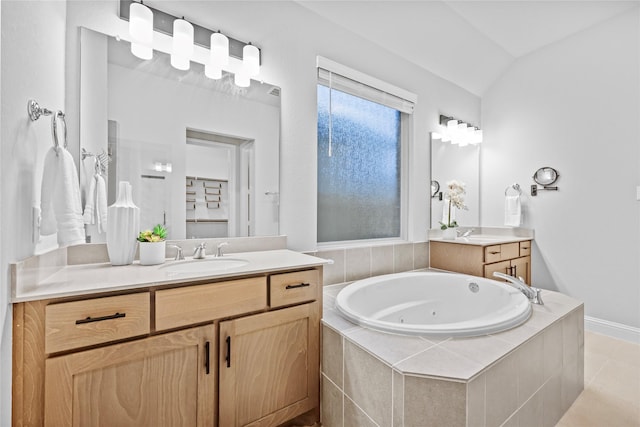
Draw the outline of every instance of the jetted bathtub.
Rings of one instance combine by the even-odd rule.
[[[336,299],[336,307],[343,316],[359,325],[387,332],[415,335],[453,337],[467,337],[494,333],[515,327],[525,322],[532,313],[531,304],[522,292],[503,282],[461,274],[440,272],[410,272],[379,276],[354,282],[341,290]]]

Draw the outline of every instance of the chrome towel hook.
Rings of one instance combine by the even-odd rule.
[[[54,113],[53,111],[40,106],[37,101],[30,99],[27,104],[27,111],[31,121],[36,121],[42,116],[52,116],[52,134],[54,146],[56,149],[56,156],[58,153],[58,149],[60,146],[58,132],[58,119],[62,126],[62,134],[64,138],[62,146],[66,149],[68,145],[67,142],[67,130],[65,116],[63,112],[59,110]]]

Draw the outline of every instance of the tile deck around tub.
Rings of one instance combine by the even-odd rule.
[[[582,306],[582,302],[553,291],[543,290],[543,298],[545,305],[532,305],[533,309],[531,317],[522,325],[506,331],[476,337],[462,338],[442,338],[402,335],[378,331],[362,327],[342,317],[335,308],[335,297],[346,284],[324,286],[324,303],[323,324],[342,334],[350,341],[366,350],[401,373],[463,381],[468,381],[555,322]],[[562,346],[562,342],[554,343],[557,336],[549,337],[549,345],[556,344]]]
[[[324,301],[322,363],[322,421],[324,427],[343,426],[412,426],[439,425],[467,427],[490,427],[524,425],[534,419],[539,426],[554,427],[584,388],[584,309],[581,302],[551,291],[542,291],[546,306],[533,305],[533,314],[523,325],[500,333],[468,338],[436,338],[385,333],[359,326],[343,318],[334,308],[336,295],[345,285],[325,286]]]

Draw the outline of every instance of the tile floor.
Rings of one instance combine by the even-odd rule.
[[[555,427],[640,427],[640,344],[635,344],[591,332],[585,330],[585,347],[584,351],[585,363],[584,371],[585,379],[585,387],[582,393]]]

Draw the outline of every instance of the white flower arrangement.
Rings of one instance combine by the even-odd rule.
[[[464,202],[464,196],[466,192],[465,188],[466,184],[455,180],[447,182],[447,190],[445,194],[445,199],[448,200],[448,214],[447,223],[440,222],[442,231],[448,228],[453,228],[458,226],[457,222],[451,219],[452,208],[464,210],[468,209]]]

